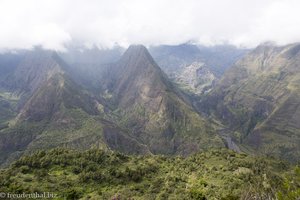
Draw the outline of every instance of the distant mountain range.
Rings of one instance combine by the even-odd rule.
[[[206,64],[215,75],[215,76],[219,77],[240,58],[248,52],[249,52],[249,49],[242,48],[238,48],[234,46],[228,45],[221,45],[209,47],[198,45],[186,43],[187,44],[175,45],[165,45],[153,46],[149,48],[150,53],[157,62],[161,67],[167,74],[171,74],[195,62],[201,62]]]
[[[231,66],[239,59],[249,51],[249,49],[238,48],[230,45],[222,45],[209,47],[186,43],[187,44],[175,45],[176,46],[169,45],[151,46],[149,50],[154,59],[171,80],[178,84],[178,86],[186,91],[198,95],[202,93],[207,93],[224,73]]]
[[[129,47],[118,61],[114,63],[101,62],[93,59],[98,54],[102,55],[103,51],[98,50],[87,52],[79,56],[69,56],[75,52],[67,54],[43,50],[39,48],[19,54],[11,62],[11,67],[3,68],[3,75],[1,79],[1,108],[4,113],[1,121],[0,144],[2,162],[13,160],[24,153],[33,151],[37,149],[46,149],[60,146],[85,149],[95,146],[105,149],[112,149],[127,153],[158,154],[187,154],[211,147],[221,147],[225,145],[215,132],[215,124],[209,122],[195,111],[188,97],[175,86],[158,66],[145,47],[138,45]]]
[[[294,44],[281,47],[266,45],[262,45],[253,50],[239,49],[231,46],[203,47],[190,44],[174,46],[164,46],[150,47],[148,51],[143,45],[132,45],[126,50],[118,46],[110,50],[69,48],[68,52],[56,52],[36,48],[31,51],[19,51],[15,53],[7,53],[0,55],[0,163],[9,163],[24,154],[40,149],[48,149],[56,147],[87,149],[94,147],[113,150],[131,154],[148,154],[185,155],[211,148],[227,147],[239,152],[271,154],[293,161],[299,160],[300,137],[299,116],[299,91],[300,87],[299,70],[299,44]]]

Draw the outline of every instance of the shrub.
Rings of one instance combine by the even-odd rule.
[[[30,171],[30,168],[27,166],[21,166],[19,169],[21,173],[26,174]]]
[[[76,200],[81,198],[82,194],[82,193],[74,189],[70,189],[72,190],[67,191],[65,194],[66,199],[69,200]]]
[[[203,192],[199,190],[195,189],[191,189],[190,192],[190,196],[192,199],[199,200],[207,200],[207,199]]]

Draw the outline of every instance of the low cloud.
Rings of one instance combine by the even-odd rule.
[[[220,0],[153,0],[149,1],[139,0],[112,0],[108,1],[96,0],[17,0],[0,0],[0,49],[7,49],[30,48],[39,45],[47,49],[64,50],[65,45],[74,41],[87,46],[96,45],[100,47],[108,48],[118,44],[125,47],[134,43],[141,43],[147,45],[170,44],[177,44],[191,41],[206,45],[211,45],[227,43],[239,46],[252,47],[264,41],[274,41],[280,44],[292,43],[300,41],[300,2],[296,0]]]

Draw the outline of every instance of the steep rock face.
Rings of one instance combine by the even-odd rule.
[[[190,92],[194,94],[200,95],[201,94],[209,91],[212,87],[214,83],[217,79],[213,73],[210,70],[204,63],[194,62],[193,63],[185,67],[179,72],[174,75],[174,79],[176,83],[178,83],[181,88]]]
[[[102,130],[101,123],[92,118],[99,112],[96,107],[95,100],[89,93],[85,91],[73,82],[64,71],[65,63],[53,52],[40,50],[40,51],[29,52],[10,75],[10,79],[6,88],[11,92],[16,93],[21,97],[18,101],[19,107],[17,110],[18,114],[13,120],[8,121],[8,125],[4,129],[0,130],[0,136],[1,162],[10,161],[27,151],[46,148],[50,148],[65,145],[76,147],[87,148],[94,144],[98,143],[105,147],[103,140],[101,140],[102,134]],[[94,127],[94,129],[89,128]]]
[[[273,154],[292,160],[297,160],[299,157],[300,130],[294,121],[299,121],[300,117],[298,107],[300,103],[299,99],[300,85],[300,48],[299,44],[294,44],[280,47],[267,44],[258,47],[238,62],[227,72],[214,91],[204,101],[203,107],[212,108],[221,120],[230,125],[232,130],[236,130],[242,133],[239,137],[244,144],[249,145],[261,152]]]
[[[89,94],[82,91],[79,86],[78,86],[69,79],[62,73],[58,73],[51,76],[47,81],[42,83],[38,90],[32,95],[21,110],[18,117],[23,120],[29,120],[38,121],[47,119],[51,118],[54,114],[60,110],[62,105],[63,106],[70,109],[75,108],[80,108],[87,113],[93,115],[97,114],[97,110],[94,103],[92,98]]]
[[[231,66],[249,50],[247,49],[242,49],[227,45],[222,45],[209,47],[192,44],[182,44],[180,45],[166,45],[154,46],[150,48],[150,52],[154,59],[171,80],[187,92],[194,96],[195,93],[198,97],[199,96],[210,91],[214,84],[224,73]]]
[[[168,84],[170,85],[167,80],[164,74],[157,65],[152,58],[148,52],[146,48],[141,45],[137,45],[135,46],[130,46],[118,62],[115,67],[116,68],[115,73],[113,79],[112,91],[116,97],[118,103],[121,107],[125,107],[134,102],[140,102],[157,100],[165,91]]]
[[[121,123],[126,127],[132,130],[132,135],[142,143],[149,146],[150,150],[154,153],[164,153],[168,154],[181,153],[189,153],[206,147],[205,142],[211,141],[211,145],[222,146],[220,139],[215,135],[213,127],[208,125],[208,123],[194,111],[192,107],[184,96],[168,79],[166,75],[160,69],[148,52],[146,48],[140,45],[136,45],[129,47],[117,64],[112,68],[106,76],[108,80],[105,84],[107,89],[105,91],[111,95],[111,101],[115,102],[121,117]]]
[[[224,147],[223,141],[216,135],[215,128],[216,124],[212,124],[195,112],[187,97],[177,88],[173,85],[151,57],[146,48],[140,45],[136,45],[129,48],[117,63],[108,65],[99,78],[100,85],[96,88],[83,87],[74,80],[74,74],[70,72],[70,67],[54,52],[40,50],[27,53],[15,69],[10,72],[6,87],[10,92],[21,98],[15,101],[19,106],[16,110],[17,116],[7,121],[8,125],[0,130],[0,163],[9,162],[23,154],[40,149],[48,149],[60,146],[81,149],[87,149],[92,147],[115,150],[132,154],[136,153],[143,154],[187,154],[212,147]]]
[[[17,91],[22,94],[23,93],[27,93],[32,94],[36,89],[40,87],[41,84],[54,74],[61,70],[59,62],[59,58],[55,52],[38,49],[33,51],[27,52],[24,57],[13,72],[7,77],[6,82],[8,86],[8,89],[12,90]]]

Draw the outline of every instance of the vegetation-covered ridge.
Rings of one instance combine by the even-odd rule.
[[[66,147],[82,149],[88,149],[95,146],[119,151],[126,154],[145,154],[149,153],[171,155],[186,155],[213,147],[226,147],[216,131],[220,126],[216,123],[212,123],[196,111],[189,97],[174,85],[156,63],[145,47],[141,45],[131,45],[117,62],[102,66],[94,66],[96,76],[92,80],[88,74],[82,73],[82,79],[78,77],[79,71],[70,63],[66,63],[56,52],[39,49],[27,52],[14,68],[8,71],[0,80],[0,165],[5,166],[18,158],[22,155],[35,150],[48,149],[58,147]]]
[[[58,199],[185,199],[289,199],[293,200],[300,196],[300,166],[291,166],[283,161],[262,157],[254,157],[244,154],[238,154],[226,149],[211,150],[186,157],[170,157],[158,155],[130,156],[114,152],[95,149],[82,151],[58,148],[46,151],[39,151],[31,155],[24,156],[7,168],[0,171],[0,188],[1,192],[19,193],[50,192],[57,194]]]
[[[226,132],[230,135],[240,144],[242,151],[249,152],[262,153],[265,155],[271,155],[294,162],[299,161],[300,155],[300,100],[300,45],[297,43],[284,46],[277,46],[266,44],[259,46],[234,64],[224,75],[209,94],[203,98],[199,107],[210,116],[215,116],[226,126],[227,130],[223,130],[224,135]]]

